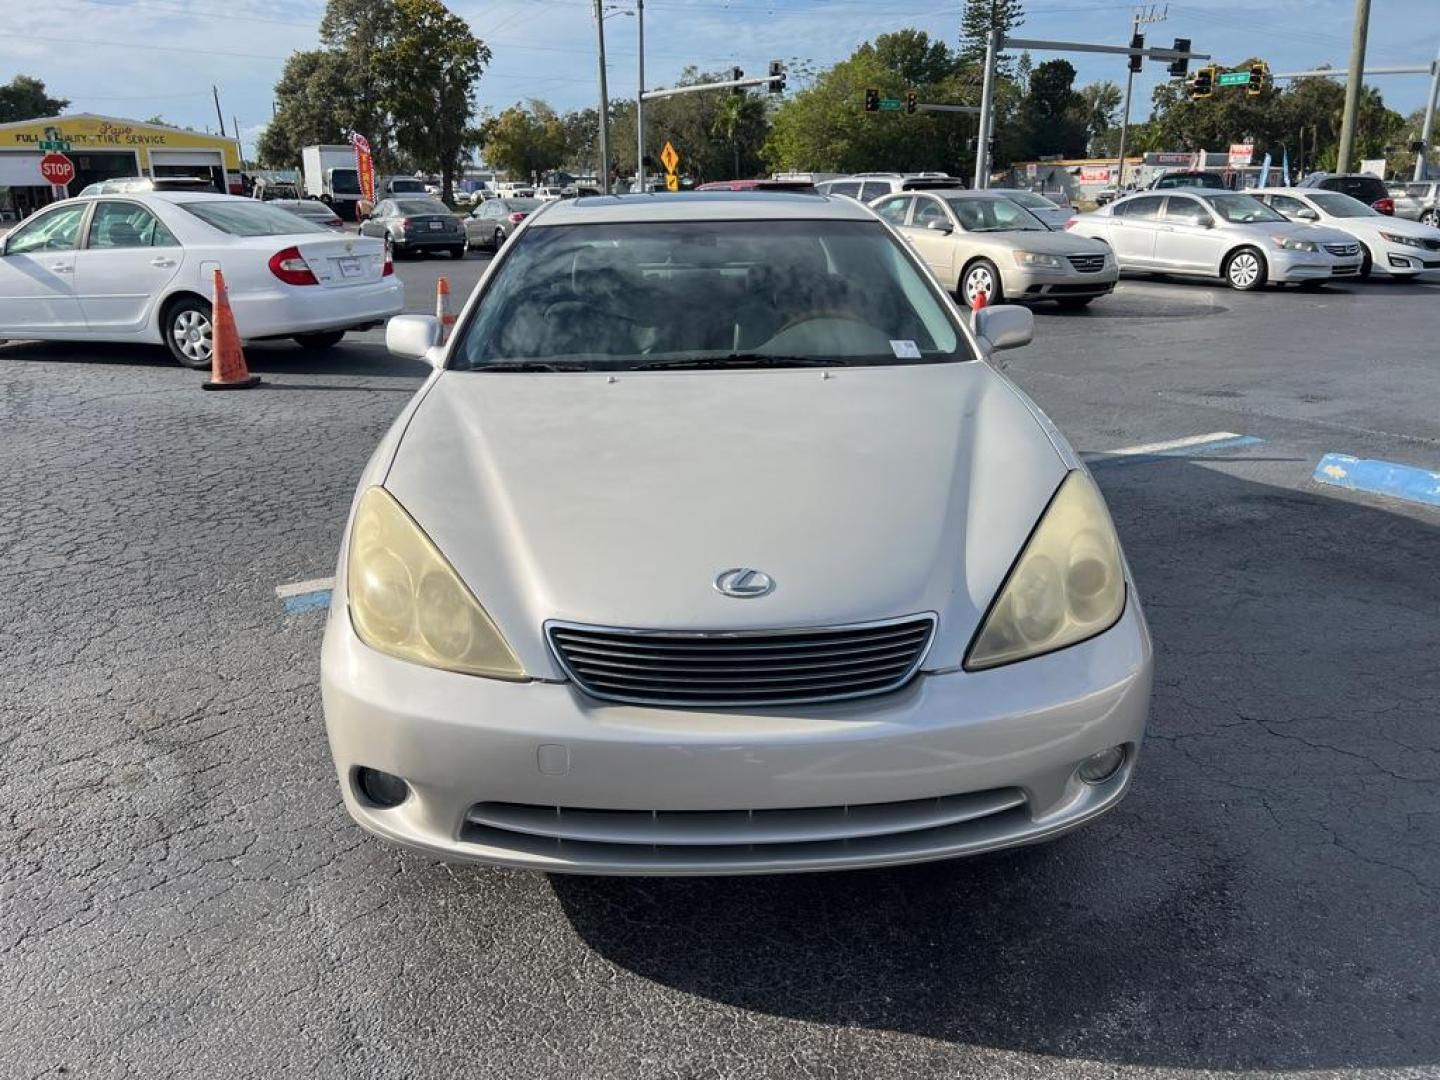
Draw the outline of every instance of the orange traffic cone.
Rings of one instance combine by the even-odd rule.
[[[217,267],[214,271],[214,296],[212,310],[212,380],[201,385],[204,390],[224,390],[249,388],[261,383],[261,377],[250,373],[246,364],[222,272]]]
[[[972,328],[977,320],[978,313],[984,309],[988,303],[988,297],[986,291],[978,291],[971,302],[972,322]]]
[[[439,343],[444,344],[448,339],[450,333],[457,320],[451,309],[450,294],[450,287],[446,277],[440,276],[437,283],[437,293],[436,316],[440,324],[440,334]]]

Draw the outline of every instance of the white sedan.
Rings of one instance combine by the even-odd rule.
[[[1368,277],[1374,269],[1398,278],[1409,278],[1425,271],[1440,270],[1440,228],[1381,213],[1356,198],[1339,192],[1290,187],[1260,189],[1249,192],[1291,221],[1323,225],[1346,233],[1360,242],[1362,249],[1361,277]]]
[[[339,342],[347,331],[374,327],[403,310],[403,289],[382,241],[342,235],[263,202],[230,196],[179,191],[73,198],[47,207],[14,228],[0,244],[0,339],[18,339],[164,343],[178,362],[197,369],[210,366],[213,269],[222,269],[240,334],[243,339],[292,338],[304,348],[327,348]]]
[[[398,316],[386,329],[392,352],[429,359],[437,368],[382,441],[361,477],[342,544],[320,665],[328,736],[347,810],[370,832],[435,856],[566,872],[658,874],[762,873],[911,863],[1042,841],[1088,822],[1118,804],[1131,780],[1151,703],[1152,644],[1115,532],[1096,483],[1056,429],[988,360],[1031,339],[1033,315],[1003,304],[976,313],[974,332],[917,254],[868,209],[846,198],[747,191],[557,201],[533,213],[501,250],[444,348],[433,316]]]

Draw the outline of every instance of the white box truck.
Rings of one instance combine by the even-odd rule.
[[[302,148],[302,167],[305,195],[327,203],[343,220],[355,220],[356,205],[361,196],[355,152],[350,145],[313,145]]]

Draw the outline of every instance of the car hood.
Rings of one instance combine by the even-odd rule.
[[[542,624],[551,619],[629,628],[732,630],[834,625],[934,611],[941,624],[926,667],[954,667],[1021,547],[1067,470],[1061,456],[1022,395],[987,364],[973,363],[887,367],[602,374],[443,372],[416,410],[384,482],[471,586],[530,672],[559,676],[542,641]],[[761,569],[777,582],[772,594],[743,601],[722,595],[713,585],[719,572],[736,567]]]
[[[1059,255],[1103,253],[1107,248],[1092,238],[1064,231],[1015,231],[1009,232],[958,234],[966,241],[972,240],[1001,248]]]
[[[1227,227],[1241,230],[1258,237],[1287,236],[1320,244],[1349,244],[1354,242],[1354,237],[1335,228],[1287,221],[1281,222],[1260,221],[1262,222],[1233,223]]]

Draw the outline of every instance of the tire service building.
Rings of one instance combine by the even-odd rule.
[[[242,161],[237,140],[165,125],[87,114],[79,114],[0,124],[0,221],[18,219],[59,198],[77,194],[86,186],[97,181],[127,177],[194,177],[211,181],[218,191],[240,193]],[[41,172],[40,161],[50,152],[63,153],[75,166],[75,176],[61,195]]]

